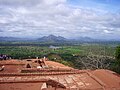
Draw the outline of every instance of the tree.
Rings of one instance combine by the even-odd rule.
[[[80,64],[81,65],[81,69],[110,69],[111,65],[112,62],[114,58],[113,57],[98,55],[87,55],[89,56],[80,57],[79,56],[77,61],[79,65]]]
[[[120,47],[119,45],[116,49],[116,51],[115,55],[116,59],[120,62]]]
[[[117,72],[120,73],[120,47],[119,45],[116,49],[115,56],[116,60],[115,63],[115,67]]]

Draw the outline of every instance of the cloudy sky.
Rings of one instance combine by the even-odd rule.
[[[120,39],[120,0],[0,0],[0,36],[4,37],[6,36],[15,37],[19,37],[36,38],[49,35],[52,34],[58,36],[63,36],[67,38],[71,38],[88,37],[106,39]]]

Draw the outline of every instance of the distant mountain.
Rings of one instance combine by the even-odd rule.
[[[32,41],[33,39],[22,38],[12,37],[0,37],[0,41],[2,42],[7,41],[12,41],[10,42],[15,41]]]
[[[83,43],[95,43],[104,42],[102,43],[107,42],[120,42],[120,40],[111,40],[99,39],[95,39],[88,37],[81,37],[74,39],[67,39],[61,36],[50,35],[48,36],[44,36],[40,38],[23,38],[9,37],[0,37],[0,42],[5,42],[3,41],[8,42],[6,41],[13,42],[37,42],[50,43],[65,44],[75,44],[78,43],[76,44]]]
[[[66,38],[60,36],[50,35],[49,36],[45,36],[37,39],[38,41],[43,42],[58,43],[59,43],[62,42],[60,43],[68,41]]]
[[[88,37],[80,37],[74,40],[82,42],[88,42],[99,41],[99,40]]]
[[[11,37],[0,37],[0,41],[14,41],[21,40],[19,38]]]

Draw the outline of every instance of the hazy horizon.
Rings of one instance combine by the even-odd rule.
[[[81,37],[88,37],[96,39],[109,39],[107,40],[116,39],[120,39],[120,0],[0,0],[0,37],[9,37],[30,38],[39,38],[45,36],[51,35],[60,36],[70,39],[73,38],[73,39]]]

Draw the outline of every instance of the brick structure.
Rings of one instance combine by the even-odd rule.
[[[45,64],[42,65],[46,65],[41,68],[37,68],[38,65],[39,67],[39,63],[37,63],[37,59],[31,60],[24,60],[20,61],[16,60],[12,60],[0,61],[0,68],[3,64],[5,66],[4,69],[5,70],[0,71],[0,90],[120,90],[120,75],[119,75],[114,72],[107,70],[102,69],[96,70],[80,70],[65,66],[59,63],[50,61],[45,61]],[[32,67],[30,68],[26,68],[27,63],[28,64]]]

